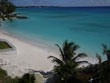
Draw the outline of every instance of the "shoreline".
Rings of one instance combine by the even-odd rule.
[[[48,50],[54,52],[55,53],[59,53],[59,51],[56,45],[51,43],[46,40],[43,40],[38,37],[36,38],[38,39],[34,39],[34,37],[31,38],[29,37],[22,36],[12,32],[9,32],[3,29],[0,29],[0,33],[1,33],[8,36],[23,42],[29,44],[33,46],[38,47],[42,49],[44,49],[48,51]]]
[[[30,44],[23,41],[21,41],[18,39],[5,34],[2,32],[0,32],[0,38],[5,39],[12,43],[16,48],[17,50],[17,54],[11,55],[12,54],[6,55],[1,55],[0,53],[0,59],[1,59],[0,63],[5,65],[2,66],[2,68],[6,70],[10,76],[22,76],[24,73],[29,72],[30,68],[31,70],[42,71],[47,72],[52,70],[52,69],[54,65],[48,58],[48,56],[57,56],[59,55],[53,52],[50,51],[52,50],[47,50],[45,47],[44,49],[38,46],[35,46]]]
[[[36,44],[30,43],[31,41],[30,42],[25,42],[25,40],[22,40],[18,38],[11,35],[10,35],[10,33],[6,32],[5,31],[3,32],[3,31],[0,31],[0,38],[8,40],[10,42],[16,47],[17,50],[16,51],[17,51],[17,54],[2,55],[0,54],[0,64],[4,64],[2,66],[3,69],[5,69],[8,72],[9,75],[13,77],[15,77],[15,76],[22,76],[25,73],[29,72],[30,70],[35,70],[35,71],[44,71],[45,72],[51,71],[53,69],[54,63],[52,63],[50,59],[48,59],[48,56],[54,56],[59,58],[59,55],[60,53],[59,53],[59,50],[56,48],[57,50],[54,51],[54,49],[48,47],[45,47],[46,46],[42,47],[38,45],[37,44],[41,44],[36,42],[37,44],[35,45]],[[88,61],[93,64],[97,63],[97,60],[92,58],[88,56],[87,58],[84,58],[80,60],[85,60]],[[44,44],[42,45],[42,42],[41,45],[43,46],[43,45],[46,45]],[[84,66],[83,64],[82,66]],[[44,47],[45,47],[45,48]]]

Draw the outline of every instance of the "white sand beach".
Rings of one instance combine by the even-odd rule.
[[[27,72],[32,69],[32,70],[41,71],[46,71],[44,72],[52,70],[53,64],[48,58],[48,56],[52,55],[53,56],[58,56],[54,53],[51,53],[53,52],[46,50],[48,49],[43,49],[39,47],[35,46],[32,45],[24,42],[12,37],[7,35],[2,32],[0,32],[0,38],[5,39],[6,39],[13,44],[16,48],[17,53],[15,54],[10,54],[6,55],[0,54],[0,59],[3,65],[4,63],[4,66],[1,66],[8,71],[8,74],[12,76],[13,75],[21,76],[23,74]]]
[[[54,65],[51,61],[51,60],[48,59],[48,56],[54,56],[59,57],[57,56],[61,53],[58,54],[57,52],[54,52],[48,49],[37,46],[32,45],[16,38],[6,34],[4,32],[0,32],[0,37],[1,39],[5,39],[12,43],[16,48],[16,52],[18,53],[14,54],[1,54],[0,52],[0,63],[2,68],[6,70],[7,70],[8,74],[12,76],[20,76],[27,72],[29,72],[31,70],[42,71],[46,72],[52,70]],[[96,63],[97,61],[93,59],[87,58],[85,59],[92,63]]]

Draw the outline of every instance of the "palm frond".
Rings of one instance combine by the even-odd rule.
[[[68,45],[68,41],[66,40],[63,44],[63,48],[62,46],[63,52],[65,52],[69,49]]]
[[[68,42],[68,47],[72,47],[76,44],[74,42],[70,42],[69,44]]]
[[[104,44],[102,44],[103,50],[103,55],[107,54],[107,46]]]
[[[68,40],[65,40],[64,44],[63,42],[63,48],[64,48],[68,46]]]
[[[65,40],[64,44],[63,45],[67,46],[68,44],[68,40]]]
[[[78,45],[74,45],[72,49],[73,52],[77,50],[79,47]]]
[[[66,40],[63,45],[63,48],[68,48],[70,50],[75,51],[80,47],[77,45],[73,42],[69,42]]]
[[[75,58],[74,56],[73,60],[75,60],[79,58],[87,57],[87,54],[83,53],[78,54]]]
[[[52,58],[52,60],[50,61],[57,63],[58,64],[62,64],[63,62],[59,59],[58,58],[53,56],[49,56],[48,58]]]
[[[77,63],[78,65],[86,63],[87,64],[91,64],[87,61],[78,61]]]
[[[104,44],[102,44],[103,48],[106,49],[107,49],[107,46]]]
[[[55,45],[58,47],[61,54],[61,58],[64,60],[65,59],[64,52],[63,52],[61,47],[57,44]]]
[[[96,54],[97,60],[98,58],[98,63],[101,64],[102,62],[101,56],[98,54]]]

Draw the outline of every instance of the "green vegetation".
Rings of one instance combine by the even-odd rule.
[[[0,41],[0,49],[7,49],[12,47],[7,43],[3,41]]]
[[[99,60],[99,65],[98,72],[99,70],[99,75],[101,78],[101,83],[109,83],[110,81],[110,48],[107,48],[107,46],[103,44],[102,43],[103,49],[103,55],[106,55],[107,59],[107,61],[102,62],[101,57],[100,55]]]
[[[7,75],[6,71],[5,71],[1,69],[0,70],[0,83],[11,83],[11,79],[12,81],[11,77],[7,76]]]
[[[35,79],[35,78],[34,74],[27,74],[29,73],[25,74],[20,78],[18,83],[34,83]]]
[[[16,9],[15,5],[11,4],[13,3],[8,2],[8,0],[1,0],[0,3],[0,19],[4,20],[9,19],[7,20],[12,20],[12,14]]]
[[[103,48],[103,55],[106,55],[108,61],[110,61],[110,46],[108,49],[106,45],[102,44]]]
[[[109,50],[106,45],[103,45],[103,51],[106,56],[107,56],[107,60],[103,62],[102,61],[101,56],[97,54],[96,57],[98,60],[98,64],[90,64],[86,67],[80,68],[78,68],[79,65],[83,63],[89,63],[86,61],[76,61],[80,58],[82,58],[88,56],[84,53],[81,53],[77,55],[76,54],[76,50],[80,47],[73,42],[69,42],[66,40],[61,48],[57,43],[57,47],[59,48],[61,54],[60,55],[61,58],[58,58],[53,56],[49,56],[50,60],[51,58],[53,63],[54,62],[57,64],[54,67],[54,72],[53,76],[52,76],[48,79],[46,83],[109,83],[110,81],[110,60],[108,59],[109,55]],[[28,74],[28,73],[23,75],[21,78],[15,77],[17,78],[12,78],[6,74],[8,73],[0,68],[0,83],[33,83],[35,82],[35,78],[34,74]]]
[[[8,76],[6,71],[0,68],[0,83],[34,83],[35,78],[34,75],[35,74],[24,74],[21,78],[15,77],[17,78],[12,78],[9,76]]]
[[[27,17],[23,16],[19,16],[15,13],[12,12],[15,12],[16,8],[16,6],[12,3],[7,0],[0,0],[0,23],[2,20],[5,21],[7,19],[11,21],[12,21],[13,18],[23,19],[27,19]],[[1,27],[1,23],[0,25]]]
[[[67,39],[64,43],[62,48],[58,45],[57,45],[59,49],[61,54],[60,55],[61,59],[56,58],[58,57],[51,56],[48,58],[52,58],[52,62],[54,62],[58,64],[54,66],[54,70],[56,74],[60,77],[59,82],[60,83],[72,83],[74,82],[72,81],[79,82],[77,79],[77,67],[82,63],[89,63],[86,61],[77,61],[78,58],[86,57],[87,55],[85,53],[81,53],[77,55],[76,54],[76,50],[80,47],[73,42],[68,42]]]
[[[0,83],[16,83],[15,80],[16,79],[13,79],[9,76],[8,76],[6,71],[0,68]],[[17,79],[16,80],[17,82]]]
[[[60,51],[61,55],[60,54],[61,59],[57,58],[58,57],[51,56],[48,58],[52,58],[52,62],[54,62],[57,64],[54,66],[54,70],[55,74],[54,73],[53,77],[52,77],[47,80],[47,83],[109,83],[110,81],[110,59],[109,61],[110,57],[110,49],[108,49],[106,45],[103,44],[103,54],[107,56],[107,61],[102,62],[101,56],[97,54],[96,56],[98,60],[98,64],[89,64],[87,67],[79,68],[78,67],[79,64],[85,62],[83,63],[87,63],[87,61],[83,61],[79,62],[76,61],[78,57],[80,58],[88,56],[83,53],[80,54],[76,56],[76,55],[75,51],[80,47],[75,44],[76,43],[65,41],[62,48],[58,45],[57,45]]]
[[[90,64],[89,66],[82,68],[78,68],[78,66],[82,63],[89,63],[86,61],[77,61],[77,59],[88,56],[84,53],[81,53],[77,55],[76,54],[76,50],[80,47],[73,42],[69,42],[66,40],[63,45],[62,48],[58,45],[57,46],[59,49],[61,54],[60,55],[61,58],[60,59],[56,57],[52,56],[48,57],[52,59],[52,62],[54,62],[57,64],[54,67],[54,73],[55,73],[51,79],[49,78],[47,81],[47,83],[89,83],[87,82],[94,83],[110,83],[110,48],[107,48],[107,46],[103,44],[103,54],[107,56],[107,61],[102,62],[101,58],[102,57],[97,54],[97,59],[99,60],[98,64]],[[0,83],[34,83],[35,78],[33,74],[25,74],[20,78],[17,77],[15,78],[14,79],[9,76],[8,76],[6,71],[0,68]],[[7,1],[9,0],[0,0],[0,21],[8,19],[8,20],[12,20],[13,17],[22,18],[27,18],[25,17],[17,17],[15,13],[14,15],[13,13],[16,9],[16,7],[11,3]],[[0,49],[4,49],[11,48],[6,42],[0,42]],[[90,80],[91,79],[93,80]]]
[[[17,17],[15,16],[17,15],[12,13],[16,10],[16,6],[8,1],[9,0],[0,0],[0,26],[2,26],[1,21],[5,21],[7,19],[11,21],[12,21],[12,18],[15,17]]]

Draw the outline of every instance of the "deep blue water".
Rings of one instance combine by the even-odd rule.
[[[57,43],[60,44],[62,44],[64,40],[74,41],[77,44],[81,47],[80,50],[80,52],[84,52],[88,54],[90,56],[95,56],[96,54],[97,53],[102,54],[102,48],[101,44],[103,43],[109,46],[110,44],[110,9],[109,7],[103,8],[104,7],[100,8],[20,8],[15,11],[22,14],[20,15],[26,16],[30,19],[23,19],[25,20],[18,19],[14,19],[13,22],[6,21],[3,28],[13,33],[26,38],[29,39],[35,40],[39,39],[42,40],[47,43],[53,45]]]

